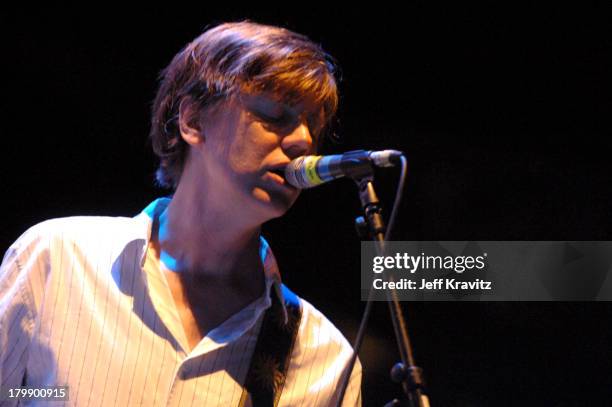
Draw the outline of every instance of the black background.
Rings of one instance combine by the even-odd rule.
[[[47,218],[77,215],[133,216],[163,192],[152,185],[155,161],[147,146],[149,108],[156,89],[156,76],[178,50],[211,23],[249,18],[257,22],[281,25],[307,35],[337,58],[342,68],[340,127],[341,144],[327,146],[327,153],[362,148],[395,148],[407,152],[410,176],[399,219],[397,240],[612,240],[610,137],[610,55],[609,13],[597,4],[563,7],[457,5],[449,7],[419,1],[400,9],[366,8],[331,9],[297,4],[269,11],[229,4],[227,9],[169,3],[130,13],[121,8],[25,9],[4,13],[3,82],[2,158],[1,162],[3,219],[0,243],[4,249],[28,227]],[[404,303],[417,358],[428,379],[433,406],[497,406],[502,405],[607,406],[612,395],[612,305],[605,303]],[[352,228],[359,211],[357,196],[351,181],[339,181],[305,193],[287,215],[266,225],[264,230],[279,260],[285,284],[316,305],[353,340],[363,304],[359,297],[359,241]],[[382,405],[400,392],[387,380],[387,370],[398,357],[384,304],[377,304],[361,356],[364,367],[364,405]],[[377,185],[388,212],[397,178],[395,170],[377,173]]]

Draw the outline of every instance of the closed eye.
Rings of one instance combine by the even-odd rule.
[[[259,115],[262,120],[270,124],[277,125],[288,125],[291,121],[286,115],[278,116],[280,117],[275,117],[263,115]]]

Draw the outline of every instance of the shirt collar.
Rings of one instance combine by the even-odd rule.
[[[288,314],[286,309],[286,305],[282,289],[282,283],[279,269],[274,255],[267,241],[260,235],[260,245],[259,252],[263,267],[265,278],[265,294],[266,298],[270,298],[272,288],[282,307],[283,314],[285,325],[288,321]],[[157,199],[151,203],[139,214],[134,218],[141,224],[145,237],[140,262],[141,268],[144,264],[152,233],[153,223],[171,202],[171,198],[165,197]]]

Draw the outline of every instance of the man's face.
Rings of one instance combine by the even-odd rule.
[[[282,175],[282,170],[287,163],[298,156],[313,153],[313,140],[311,132],[318,132],[319,128],[314,128],[318,122],[309,108],[303,105],[290,107],[268,94],[247,94],[243,93],[213,110],[202,123],[203,142],[192,154],[197,163],[196,171],[201,171],[211,178],[204,194],[216,194],[215,198],[222,200],[238,216],[247,216],[252,220],[261,222],[283,215],[297,199],[299,191],[287,183]]]

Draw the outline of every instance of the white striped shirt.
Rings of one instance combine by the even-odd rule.
[[[0,386],[19,387],[25,379],[26,386],[69,385],[69,405],[92,406],[160,405],[167,406],[237,406],[264,313],[271,304],[270,291],[273,286],[276,294],[282,296],[276,262],[266,242],[262,238],[261,251],[266,281],[266,293],[207,334],[196,347],[190,350],[179,315],[162,271],[148,263],[152,219],[170,200],[163,198],[155,201],[135,218],[75,217],[49,220],[32,227],[9,248],[0,267]],[[330,321],[305,300],[299,299],[302,316],[279,406],[334,406],[339,392],[338,386],[352,352],[350,345]],[[358,363],[352,373],[344,404],[350,406],[361,405],[361,367]]]

